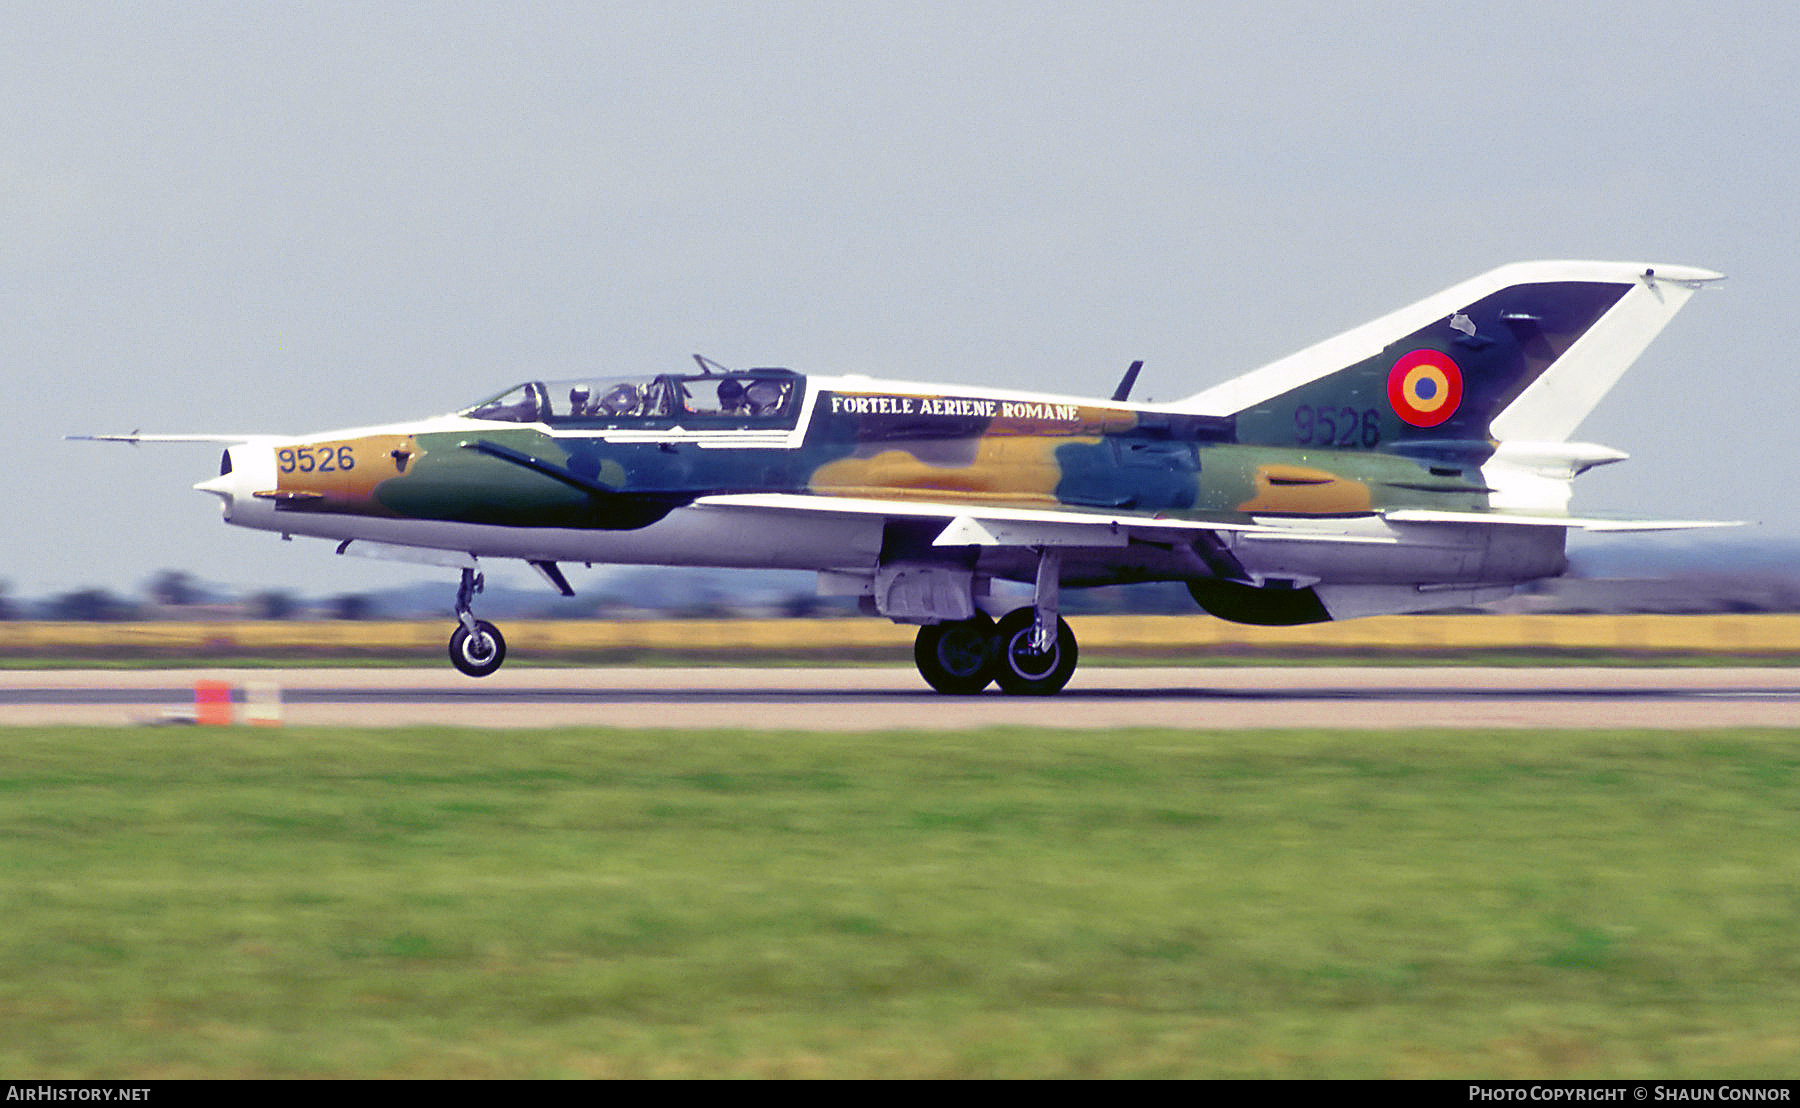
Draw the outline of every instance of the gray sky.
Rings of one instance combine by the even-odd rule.
[[[188,487],[216,471],[216,448],[62,443],[73,431],[311,431],[443,413],[527,378],[680,368],[696,350],[724,362],[1107,395],[1132,358],[1147,360],[1138,396],[1184,396],[1502,262],[1575,256],[1707,265],[1731,279],[1696,298],[1576,435],[1635,455],[1579,481],[1575,505],[1589,510],[1764,521],[1763,534],[1797,535],[1794,451],[1800,394],[1786,340],[1800,277],[1800,130],[1791,111],[1800,20],[1792,3],[1579,2],[1295,4],[981,2],[131,4],[6,1],[0,18],[0,357],[11,396],[0,419],[5,512],[0,577],[25,596],[97,584],[128,592],[165,567],[235,588],[353,591],[421,577],[420,569],[333,557],[328,544],[224,527],[212,499]]]

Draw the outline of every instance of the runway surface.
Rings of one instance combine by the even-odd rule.
[[[229,681],[240,703],[278,693],[282,720],[289,725],[408,725],[504,727],[600,726],[858,730],[1000,726],[1057,727],[1155,726],[1184,728],[1641,727],[1675,729],[1800,726],[1800,670],[1779,668],[1600,669],[1596,668],[1083,668],[1063,693],[1051,698],[1011,698],[993,690],[973,698],[935,695],[909,668],[700,668],[506,669],[479,682],[443,669],[381,669],[0,671],[0,724],[143,724],[192,714],[196,680]]]

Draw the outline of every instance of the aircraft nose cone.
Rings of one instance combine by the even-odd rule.
[[[241,478],[232,473],[226,473],[216,477],[196,484],[192,487],[198,491],[206,492],[219,497],[221,501],[221,515],[227,523],[231,522],[237,505],[237,496],[247,494],[241,487]]]
[[[251,499],[261,470],[273,470],[272,464],[258,465],[259,452],[253,444],[230,446],[222,455],[219,475],[191,486],[196,490],[220,497],[223,517],[229,522],[237,511],[254,503]]]
[[[223,475],[193,485],[194,490],[210,493],[218,496],[228,504],[231,502],[237,490],[234,475],[230,474]]]

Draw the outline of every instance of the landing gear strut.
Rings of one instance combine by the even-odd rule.
[[[1005,692],[1015,695],[1051,695],[1061,690],[1072,676],[1078,661],[1078,647],[1072,632],[1065,621],[1056,617],[1054,635],[1047,647],[1040,645],[1039,613],[1029,608],[1009,613],[996,627],[996,659],[995,680]]]
[[[472,569],[464,568],[455,606],[459,625],[449,642],[449,657],[454,666],[468,677],[484,677],[496,671],[505,660],[506,648],[504,639],[498,629],[490,623],[474,618],[471,608],[472,597],[482,592],[485,584],[484,578]]]

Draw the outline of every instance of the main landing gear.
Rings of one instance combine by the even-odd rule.
[[[970,695],[982,691],[991,681],[1011,695],[1051,695],[1063,689],[1078,663],[1078,647],[1072,631],[1058,613],[1059,557],[1054,549],[1042,549],[1039,555],[1034,605],[1008,613],[997,624],[982,612],[970,619],[922,626],[915,641],[915,662],[921,674],[934,690],[951,695]]]
[[[459,625],[449,641],[449,657],[455,667],[469,677],[484,677],[498,670],[504,661],[506,652],[505,641],[498,629],[490,623],[474,618],[470,607],[473,597],[484,590],[484,577],[465,567],[457,595],[456,610]]]
[[[1006,615],[997,624],[984,614],[968,620],[942,623],[921,628],[915,642],[915,662],[922,677],[938,692],[953,695],[973,695],[994,682],[1011,695],[1051,695],[1063,689],[1078,663],[1078,645],[1066,622],[1057,617],[1047,645],[1040,645],[1038,609],[1024,607]]]
[[[938,692],[953,695],[969,695],[979,692],[992,682],[997,644],[994,621],[984,613],[978,613],[975,617],[967,620],[934,624],[921,627],[915,641],[915,661],[921,675]]]

